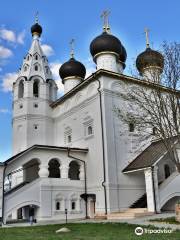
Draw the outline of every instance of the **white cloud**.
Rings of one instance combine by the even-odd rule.
[[[17,36],[17,43],[22,44],[24,44],[25,32],[26,31],[24,31],[20,32]]]
[[[84,63],[86,67],[86,78],[89,77],[92,73],[96,71],[96,66],[94,62],[93,63],[92,58],[88,58],[88,59],[84,61]]]
[[[11,57],[13,54],[13,52],[9,49],[2,46],[0,46],[0,58],[5,58],[3,59]]]
[[[60,94],[62,95],[64,92],[64,84],[63,86],[62,81],[59,76],[59,69],[62,64],[58,61],[56,62],[54,62],[50,63],[51,73],[52,71],[53,79],[56,81],[58,88],[59,95]]]
[[[15,82],[18,76],[18,74],[14,72],[10,73],[8,73],[3,76],[2,81],[2,89],[4,92],[8,92],[12,91],[13,82]]]
[[[11,113],[10,112],[7,108],[0,108],[0,113],[7,114]]]
[[[54,54],[54,50],[53,49],[50,45],[44,44],[42,45],[41,46],[43,51],[46,56],[50,56]]]
[[[14,44],[18,43],[19,44],[24,44],[25,31],[24,30],[18,34],[11,30],[7,29],[4,27],[3,26],[0,30],[0,39],[10,42]]]
[[[16,41],[16,36],[14,32],[10,30],[3,28],[5,29],[0,29],[0,37],[4,40],[15,43]]]

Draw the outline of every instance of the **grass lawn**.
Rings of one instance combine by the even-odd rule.
[[[0,240],[56,240],[60,239],[65,240],[124,240],[134,240],[138,239],[149,240],[180,240],[180,230],[172,233],[162,234],[144,234],[141,236],[136,236],[134,232],[136,225],[130,225],[122,223],[85,223],[79,224],[67,224],[67,227],[72,231],[68,233],[56,233],[54,232],[65,225],[53,225],[41,226],[29,227],[7,228],[0,228]]]
[[[175,218],[176,217],[169,217],[171,218],[167,218],[163,219],[165,218],[153,219],[149,221],[156,222],[160,222],[172,224],[176,224],[180,225],[180,222],[177,222]]]

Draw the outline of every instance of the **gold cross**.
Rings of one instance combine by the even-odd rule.
[[[74,44],[75,40],[73,39],[72,38],[69,44],[70,44],[70,54],[71,58],[74,58]]]
[[[35,23],[38,23],[39,14],[38,10],[35,15]]]
[[[150,29],[146,28],[144,30],[146,38],[146,48],[149,48],[150,44],[149,43],[149,30]]]
[[[103,13],[101,15],[102,20],[103,18],[103,28],[105,32],[109,32],[110,30],[109,23],[109,19],[110,11],[107,10],[103,11]]]

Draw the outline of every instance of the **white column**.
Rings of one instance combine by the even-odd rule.
[[[160,210],[159,195],[158,179],[158,166],[154,166],[153,174],[154,180],[155,195],[156,206],[156,210],[159,214],[161,211]]]
[[[153,182],[152,178],[153,176],[152,169],[148,168],[150,169],[147,169],[144,171],[145,177],[146,190],[147,200],[147,207],[149,212],[155,212],[154,194],[153,187]]]
[[[12,219],[17,219],[17,210],[13,210],[15,211],[12,211]]]
[[[39,177],[43,178],[44,177],[48,177],[49,175],[48,165],[40,164],[39,168],[40,166],[40,168],[38,173]]]
[[[80,172],[79,176],[80,180],[85,180],[84,166],[83,163],[80,167]]]
[[[66,179],[68,179],[69,165],[66,165],[64,164],[60,166],[61,178]]]

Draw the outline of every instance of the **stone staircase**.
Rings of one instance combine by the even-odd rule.
[[[117,212],[108,214],[107,217],[108,220],[123,219],[132,219],[140,217],[153,215],[153,213],[152,212],[148,212],[147,208],[130,208],[125,211],[123,212]]]

